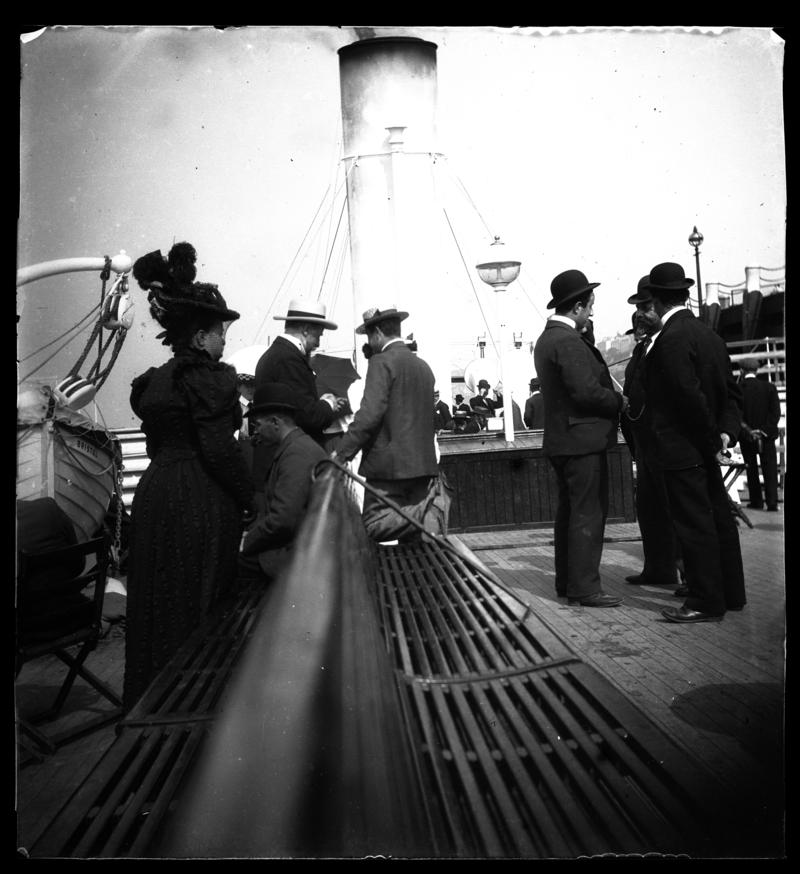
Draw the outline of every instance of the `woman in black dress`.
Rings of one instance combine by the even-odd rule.
[[[220,597],[230,590],[236,575],[238,548],[244,524],[253,514],[253,484],[235,433],[242,421],[235,368],[221,362],[226,325],[240,316],[228,307],[215,285],[194,282],[196,252],[189,243],[177,243],[165,259],[158,250],[136,261],[132,270],[140,286],[149,292],[150,313],[165,330],[159,335],[175,354],[166,364],[149,369],[133,381],[130,402],[142,422],[150,463],[136,488],[131,515],[126,622],[126,661],[123,698],[126,713],[137,702],[159,670],[163,667]]]

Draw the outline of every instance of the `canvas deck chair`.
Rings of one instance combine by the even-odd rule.
[[[37,553],[18,552],[18,576],[16,670],[17,676],[25,663],[46,655],[56,655],[69,669],[50,708],[24,719],[17,719],[20,745],[34,756],[51,753],[64,744],[118,719],[121,715],[121,698],[105,683],[85,666],[85,662],[101,638],[103,605],[108,567],[108,540],[103,536],[79,544]],[[57,719],[78,676],[82,678],[114,706],[113,710],[104,711],[61,733],[48,735],[35,726]],[[93,584],[93,591],[87,595],[85,590]]]

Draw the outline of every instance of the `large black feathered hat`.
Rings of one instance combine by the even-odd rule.
[[[170,309],[190,308],[208,311],[218,316],[221,321],[234,321],[240,317],[239,312],[229,309],[216,284],[194,282],[196,274],[196,249],[186,241],[173,245],[166,259],[158,249],[141,257],[133,264],[133,274],[141,288],[148,291],[148,299],[156,319]]]

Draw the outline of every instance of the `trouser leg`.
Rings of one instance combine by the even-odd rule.
[[[561,559],[566,552],[567,596],[578,600],[602,591],[599,570],[608,505],[608,473],[606,452],[567,457],[559,461],[564,479],[568,504],[568,519],[560,518]]]
[[[705,467],[701,465],[687,469],[664,471],[664,480],[671,513],[685,568],[686,580],[690,593],[685,602],[688,608],[716,614],[725,612],[719,537],[709,490],[708,473]]]

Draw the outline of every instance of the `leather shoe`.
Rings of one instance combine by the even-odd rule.
[[[776,506],[769,506],[765,509],[770,512],[776,512],[778,511],[778,507]]]
[[[663,585],[665,586],[674,585],[675,581],[666,579],[662,581],[651,579],[642,574],[626,576],[625,581],[632,585],[651,585],[656,586]]]
[[[677,597],[686,597],[690,594],[689,587],[685,585],[679,585],[677,589],[674,591],[673,595]]]
[[[620,605],[624,599],[610,595],[603,592],[599,592],[579,599],[569,599],[569,605],[578,605],[588,607],[614,607]]]
[[[646,584],[647,581],[643,574],[637,574],[631,575],[625,577],[625,581],[633,585],[639,585]]]
[[[722,621],[724,615],[716,614],[711,614],[681,606],[680,608],[667,608],[662,610],[662,614],[668,621],[680,623],[715,622]]]
[[[758,504],[748,503],[747,506],[748,509],[755,509],[759,510],[763,509],[763,505],[762,504]]]

